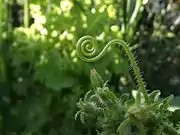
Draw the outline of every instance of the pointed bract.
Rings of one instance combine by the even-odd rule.
[[[93,68],[92,70],[91,68],[90,78],[92,86],[92,87],[94,90],[98,88],[99,87],[103,87],[103,79],[102,78],[97,71]]]

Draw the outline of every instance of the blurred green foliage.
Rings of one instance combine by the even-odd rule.
[[[90,86],[89,73],[91,68],[95,67],[105,80],[110,80],[109,85],[115,92],[130,91],[136,86],[129,72],[128,61],[121,49],[117,47],[111,48],[107,56],[95,63],[91,64],[83,62],[77,58],[75,50],[75,45],[78,39],[84,35],[90,35],[96,37],[99,43],[100,49],[106,43],[112,39],[117,38],[125,40],[130,44],[131,48],[139,50],[137,53],[140,57],[140,66],[145,73],[145,79],[153,89],[161,88],[169,93],[166,89],[171,90],[164,82],[168,74],[172,75],[169,69],[157,64],[158,59],[164,61],[164,54],[168,56],[171,51],[174,60],[175,58],[179,60],[179,53],[177,49],[179,43],[177,26],[173,24],[167,24],[163,21],[166,16],[161,10],[166,9],[168,5],[155,12],[146,9],[148,5],[147,1],[137,0],[136,2],[133,0],[74,0],[24,0],[12,0],[6,1],[0,0],[0,25],[2,26],[0,30],[0,85],[0,110],[1,114],[0,121],[0,130],[2,135],[72,135],[93,134],[93,125],[82,125],[78,120],[74,121],[74,115],[77,109],[75,104],[80,97],[89,90]],[[157,66],[161,70],[167,70],[162,72],[163,76],[157,74],[151,71]],[[172,67],[172,70],[178,68],[178,64],[167,63],[167,65]],[[156,51],[150,59],[152,48],[156,48]],[[174,30],[170,30],[168,25],[174,26]],[[180,75],[178,71],[172,74],[174,75]],[[178,9],[173,10],[178,12]],[[170,50],[165,49],[166,47]]]

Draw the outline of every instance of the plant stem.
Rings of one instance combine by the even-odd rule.
[[[131,51],[129,46],[123,41],[118,39],[111,40],[111,41],[107,43],[101,52],[97,54],[97,43],[95,38],[91,36],[82,36],[84,37],[80,38],[76,45],[76,51],[80,58],[85,61],[88,62],[93,62],[98,60],[102,58],[105,54],[110,46],[116,44],[120,45],[124,50],[125,51],[132,66],[136,80],[138,84],[138,86],[142,92],[144,97],[147,102],[149,101],[149,98],[146,90],[145,85],[142,78],[140,74],[140,72],[134,57]]]
[[[3,5],[3,0],[0,0],[0,48],[2,45],[2,26],[3,16],[2,18],[3,12],[3,7],[4,3]]]
[[[24,27],[27,28],[29,27],[29,1],[28,0],[24,0]]]

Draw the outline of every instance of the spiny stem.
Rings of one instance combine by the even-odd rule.
[[[143,80],[140,74],[140,72],[136,62],[131,51],[129,47],[123,40],[117,39],[112,40],[106,44],[102,51],[98,53],[98,46],[97,42],[95,38],[91,36],[82,36],[78,41],[76,45],[76,51],[79,56],[83,61],[90,62],[94,62],[100,59],[104,56],[108,49],[111,45],[117,44],[121,45],[124,50],[125,51],[132,66],[134,73],[136,77],[136,80],[142,92],[144,97],[147,102],[149,101],[148,95],[146,90],[145,85],[143,82]]]

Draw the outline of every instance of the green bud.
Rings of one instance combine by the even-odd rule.
[[[91,69],[90,78],[92,86],[93,89],[97,89],[97,87],[103,87],[103,81],[101,77],[95,69],[93,69],[95,68]]]

